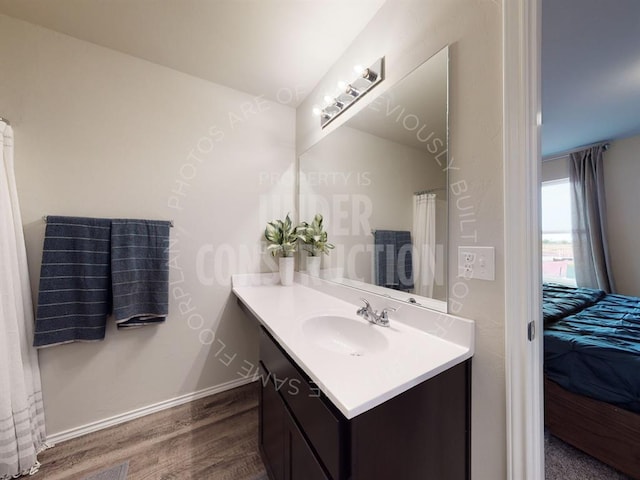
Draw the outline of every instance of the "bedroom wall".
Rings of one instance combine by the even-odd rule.
[[[450,128],[449,161],[450,187],[449,245],[450,311],[476,321],[476,351],[473,362],[472,397],[472,475],[475,480],[498,480],[506,477],[505,337],[503,254],[504,220],[502,146],[502,17],[501,2],[461,0],[388,0],[360,35],[337,61],[297,111],[297,150],[300,154],[372,101],[366,97],[322,131],[311,112],[314,104],[322,104],[323,95],[334,90],[337,80],[351,77],[353,64],[370,64],[384,54],[386,78],[376,89],[381,93],[446,45],[450,43],[450,97],[449,118]],[[457,247],[470,245],[494,246],[496,254],[496,281],[457,280]]]
[[[604,155],[604,165],[606,197],[608,216],[608,233],[611,261],[614,274],[614,279],[618,293],[627,295],[640,296],[640,255],[636,249],[640,235],[640,182],[640,135],[632,137],[613,141]]]
[[[640,212],[637,207],[640,203],[640,189],[638,183],[640,176],[640,135],[610,142],[610,147],[604,154],[605,195],[608,215],[608,224],[607,231],[611,263],[617,292],[626,295],[640,296],[640,257],[634,249],[640,232]],[[543,161],[541,170],[543,182],[569,177],[568,156],[550,161]]]
[[[295,109],[227,88],[8,17],[0,15],[0,103],[2,114],[11,120],[16,136],[16,173],[26,237],[32,285],[36,293],[45,224],[43,214],[173,219],[170,317],[164,325],[119,332],[110,323],[105,341],[98,343],[76,343],[39,350],[47,428],[50,435],[193,392],[243,381],[239,372],[247,361],[255,365],[257,354],[256,326],[241,313],[230,293],[230,273],[269,270],[261,250],[261,235],[265,222],[294,209],[293,182],[266,180],[291,178],[295,165]]]
[[[541,182],[551,181],[570,177],[569,176],[569,172],[568,157],[561,157],[553,160],[543,161],[541,168]]]

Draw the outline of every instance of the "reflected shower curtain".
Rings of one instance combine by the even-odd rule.
[[[435,226],[436,218],[436,195],[432,193],[414,195],[413,224],[413,229],[412,236],[414,244],[413,266],[414,268],[415,293],[422,296],[432,298],[435,280],[436,254]]]
[[[0,120],[0,479],[4,480],[17,475],[35,473],[39,466],[35,455],[45,447],[44,416],[39,368],[36,350],[31,345],[33,338],[33,311],[27,266],[26,254],[13,167],[13,130]]]

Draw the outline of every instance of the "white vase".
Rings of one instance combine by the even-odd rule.
[[[308,275],[315,277],[320,277],[321,256],[307,256],[306,262],[307,270]]]
[[[294,257],[279,257],[279,272],[281,285],[285,286],[289,286],[293,284],[294,272]]]

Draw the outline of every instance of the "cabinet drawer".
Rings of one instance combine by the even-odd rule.
[[[265,465],[269,473],[269,478],[273,480],[285,480],[285,468],[286,464],[285,455],[285,439],[286,433],[285,428],[286,414],[282,399],[275,391],[271,382],[262,385],[260,392],[260,422],[259,441],[261,453],[263,457]],[[261,375],[265,372],[261,370]]]
[[[347,444],[345,436],[340,434],[345,430],[345,420],[339,416],[339,412],[334,412],[319,395],[319,389],[311,387],[310,383],[305,374],[301,371],[263,328],[261,328],[260,341],[260,358],[265,367],[267,374],[288,406],[301,430],[308,440],[327,470],[335,480],[347,477],[344,473],[346,461],[345,455],[346,449],[342,443]]]
[[[291,416],[287,414],[288,438],[289,446],[288,451],[289,480],[331,480],[326,474],[319,461],[307,443],[304,436]]]

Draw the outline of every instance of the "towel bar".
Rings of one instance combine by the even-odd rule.
[[[45,223],[47,223],[48,216],[44,215],[42,218]],[[172,220],[168,221],[170,222],[170,227],[173,228],[174,226],[174,221]]]

